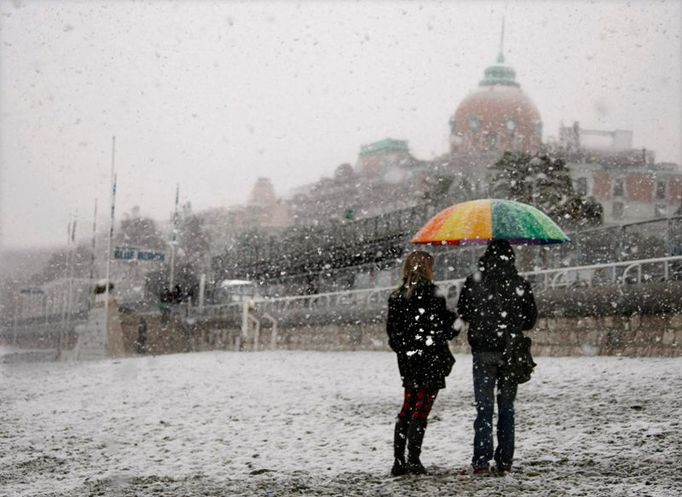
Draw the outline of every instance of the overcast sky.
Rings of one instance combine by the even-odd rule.
[[[583,2],[569,1],[487,2],[233,2],[0,0],[0,227],[6,247],[64,243],[70,211],[80,215],[78,238],[89,236],[94,199],[99,197],[100,213],[106,209],[112,134],[117,136],[118,215],[139,204],[143,214],[167,220],[173,204],[175,184],[180,183],[182,201],[190,200],[196,209],[243,203],[258,176],[271,177],[278,195],[332,173],[338,163],[355,162],[360,145],[387,137],[408,140],[414,155],[425,160],[448,151],[448,121],[460,100],[473,90],[498,52],[501,18],[506,15],[505,54],[519,81],[542,115],[545,136],[556,135],[560,121],[579,121],[584,128],[633,129],[635,146],[656,150],[658,161],[682,161],[682,1]]]

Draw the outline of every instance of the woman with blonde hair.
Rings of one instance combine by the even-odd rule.
[[[427,424],[427,420],[439,389],[445,388],[445,377],[449,375],[455,361],[446,342],[456,337],[457,331],[452,327],[457,315],[447,309],[444,297],[440,296],[433,282],[433,257],[425,251],[415,251],[408,255],[403,266],[402,283],[390,296],[388,302],[387,332],[390,348],[397,353],[398,366],[404,390],[404,401],[396,421],[394,433],[394,462],[391,472],[394,477],[408,473],[425,475],[426,471],[420,460],[421,448]],[[407,460],[405,454],[406,445],[408,450]]]

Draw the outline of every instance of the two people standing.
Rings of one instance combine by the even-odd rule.
[[[474,424],[474,451],[471,465],[475,474],[490,472],[490,462],[494,461],[498,472],[503,473],[511,469],[514,452],[514,402],[518,386],[503,375],[503,354],[510,333],[520,333],[533,327],[538,316],[531,287],[516,271],[514,250],[507,241],[495,240],[490,243],[480,260],[478,270],[467,278],[460,294],[457,309],[460,318],[469,324],[467,336],[473,357],[473,376],[476,417]],[[405,261],[402,284],[389,298],[387,329],[390,347],[397,353],[399,369],[405,391],[405,399],[395,426],[393,476],[407,473],[424,474],[425,470],[419,459],[428,416],[439,389],[445,388],[445,379],[454,363],[447,344],[458,332],[452,327],[457,315],[446,308],[445,299],[438,295],[433,280],[433,258],[426,252],[417,251],[410,254]],[[493,451],[492,422],[496,387],[498,404],[497,449]],[[405,440],[408,445],[408,456],[405,460]]]

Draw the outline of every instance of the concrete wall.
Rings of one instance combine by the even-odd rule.
[[[682,355],[682,314],[670,315],[584,317],[576,318],[542,318],[530,335],[534,341],[533,351],[538,355],[560,356],[581,355],[616,355],[646,357],[678,357]]]
[[[539,356],[615,355],[648,357],[682,357],[682,315],[646,316],[588,318],[541,318],[529,335],[533,340],[533,353]],[[277,345],[278,349],[315,350],[388,350],[384,323],[367,325],[333,325],[289,328],[281,331]],[[453,351],[465,353],[469,352],[464,331],[452,344]]]
[[[597,318],[542,318],[529,335],[533,340],[533,353],[538,356],[616,355],[646,357],[682,357],[682,314],[654,316],[609,316]],[[366,324],[323,324],[291,326],[278,330],[276,348],[282,350],[350,351],[357,350],[388,350],[384,323]],[[189,325],[177,320],[162,326],[157,317],[147,317],[148,329],[147,353],[155,354],[209,350],[254,350],[254,338],[252,332],[246,340],[237,341],[241,331],[235,327],[221,328],[219,323],[196,323]],[[123,340],[127,354],[136,354],[135,343],[139,318],[133,315],[122,315]],[[469,353],[465,332],[452,342],[453,352]],[[271,329],[261,331],[258,350],[270,349]]]

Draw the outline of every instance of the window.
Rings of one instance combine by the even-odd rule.
[[[588,179],[584,177],[582,177],[577,179],[576,186],[576,193],[580,196],[587,196],[588,192]]]
[[[624,193],[624,185],[623,180],[622,178],[618,178],[614,180],[613,195],[618,197],[622,197]],[[615,203],[614,206],[615,208]]]
[[[662,200],[667,198],[667,183],[664,181],[657,181],[656,188],[656,199]]]
[[[624,204],[621,202],[614,202],[612,208],[612,217],[615,219],[622,219],[624,214]]]
[[[468,125],[469,123],[469,128],[473,131],[478,131],[480,127],[480,119],[477,117],[471,117],[469,120]]]

